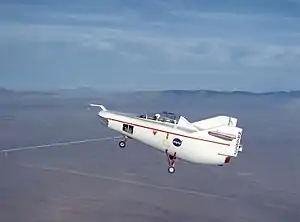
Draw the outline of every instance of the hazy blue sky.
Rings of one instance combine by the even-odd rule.
[[[194,0],[150,0],[109,0],[105,1],[99,0],[26,0],[1,0],[0,8],[0,86],[12,88],[56,88],[88,86],[106,89],[189,89],[252,90],[257,91],[300,89],[300,0],[218,0],[214,1]]]

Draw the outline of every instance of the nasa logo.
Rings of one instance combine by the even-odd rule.
[[[179,138],[175,138],[173,141],[173,145],[177,147],[181,146],[182,142]]]

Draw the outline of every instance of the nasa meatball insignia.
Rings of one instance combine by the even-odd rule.
[[[173,145],[177,147],[181,146],[182,142],[179,138],[175,138],[173,141]]]

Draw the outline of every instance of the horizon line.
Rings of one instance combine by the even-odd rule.
[[[118,90],[110,90],[100,89],[95,87],[81,86],[71,88],[71,87],[60,88],[44,89],[16,89],[5,87],[1,87],[0,85],[0,90],[5,91],[25,93],[28,92],[34,92],[38,93],[39,92],[43,93],[47,92],[50,93],[54,93],[60,91],[65,91],[80,90],[84,89],[99,92],[106,92],[110,93],[119,92],[126,92],[130,93],[141,92],[165,92],[180,91],[184,92],[201,91],[213,92],[222,93],[247,93],[256,94],[277,93],[283,93],[300,92],[300,89],[280,90],[261,91],[241,90],[229,90],[207,89],[181,89],[177,88],[171,89],[146,89]]]

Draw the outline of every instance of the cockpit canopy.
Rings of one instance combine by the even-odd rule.
[[[170,123],[177,124],[180,118],[180,115],[176,115],[176,114],[172,112],[162,111],[164,112],[159,112],[147,114],[143,114],[138,117],[147,119],[156,120],[163,122],[167,122]]]

